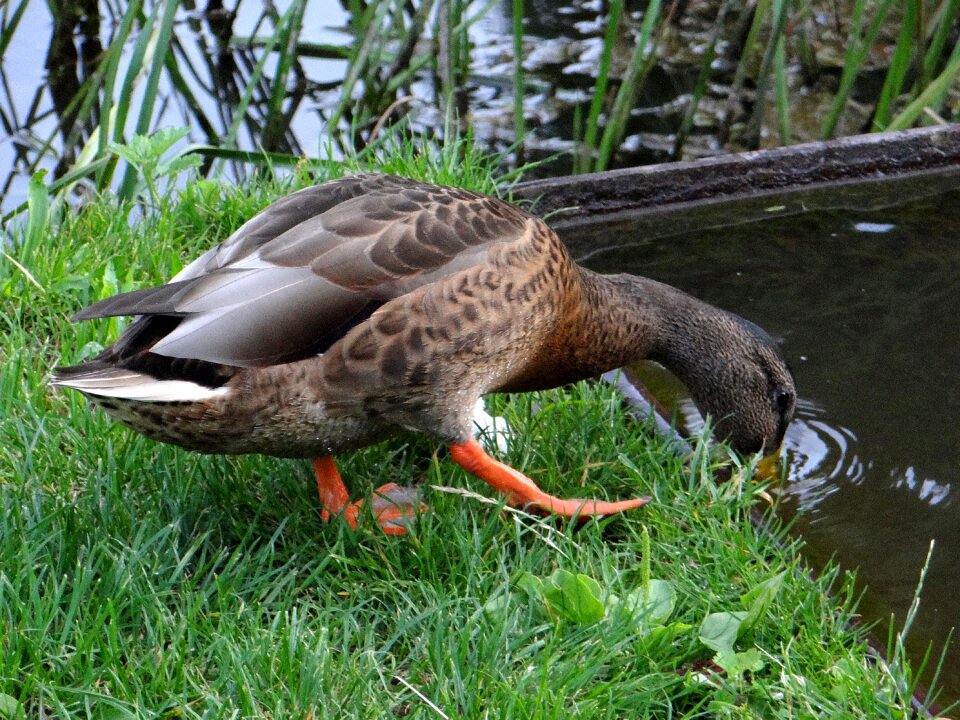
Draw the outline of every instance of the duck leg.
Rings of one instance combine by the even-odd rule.
[[[511,506],[535,509],[565,517],[585,517],[610,515],[639,507],[649,502],[651,498],[646,496],[630,500],[614,502],[586,499],[560,499],[545,493],[532,480],[513,468],[489,456],[477,441],[471,439],[463,443],[453,444],[449,447],[454,461],[470,473],[483,480],[503,495]]]
[[[419,495],[415,490],[388,483],[376,489],[370,501],[371,509],[375,519],[385,533],[395,535],[403,535],[407,533],[408,525],[418,510],[422,511],[427,509],[425,505],[419,501]],[[333,516],[341,514],[352,529],[356,529],[361,506],[365,500],[348,503],[349,495],[340,475],[333,458],[329,456],[323,456],[312,460],[316,476],[321,505],[321,520],[328,523]]]

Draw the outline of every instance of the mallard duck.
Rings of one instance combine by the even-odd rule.
[[[553,498],[520,472],[491,457],[473,437],[471,417],[476,402],[486,393],[527,391],[557,387],[644,359],[656,360],[683,380],[700,409],[716,418],[716,433],[743,454],[777,449],[796,405],[794,383],[778,346],[758,326],[657,281],[630,275],[601,275],[578,266],[552,229],[542,220],[502,200],[465,190],[377,174],[346,177],[300,190],[275,202],[162,286],[121,293],[79,311],[74,320],[137,315],[115,343],[89,362],[56,370],[52,383],[79,391],[114,418],[153,439],[205,453],[254,454],[313,459],[324,521],[340,514],[356,528],[363,500],[352,503],[332,457],[406,431],[421,432],[448,446],[454,461],[504,495],[509,504],[564,516],[604,516],[640,507],[649,497],[612,501]],[[377,490],[371,512],[385,532],[402,535],[421,504],[415,493],[392,483]]]

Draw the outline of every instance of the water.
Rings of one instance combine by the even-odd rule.
[[[888,619],[893,612],[899,629],[910,604],[930,541],[936,541],[932,562],[922,594],[920,612],[908,640],[915,657],[931,642],[938,654],[951,628],[960,623],[960,482],[960,375],[958,369],[960,290],[960,189],[905,205],[875,210],[827,210],[646,240],[628,219],[561,232],[593,269],[610,272],[633,272],[667,282],[757,322],[781,342],[796,378],[801,401],[785,441],[788,475],[782,490],[782,508],[806,543],[805,555],[815,568],[834,558],[843,568],[858,569],[859,582],[868,589],[860,608],[866,620],[881,620],[877,635],[885,639]],[[955,642],[949,649],[945,694],[960,700],[960,653]],[[835,191],[834,203],[842,204],[842,189]],[[619,247],[608,248],[614,236]]]

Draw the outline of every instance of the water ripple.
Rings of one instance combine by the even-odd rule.
[[[798,404],[797,415],[789,427],[784,440],[788,468],[787,481],[781,490],[783,494],[791,498],[805,511],[816,511],[823,500],[839,490],[841,485],[835,481],[842,478],[847,483],[859,484],[864,477],[866,467],[857,452],[857,435],[849,428],[834,426],[818,418],[825,413],[822,408],[809,401],[801,400]]]
[[[781,491],[784,496],[793,500],[801,510],[815,513],[824,511],[820,507],[823,501],[846,486],[859,486],[868,481],[877,482],[877,473],[872,460],[863,458],[860,439],[852,430],[843,426],[831,424],[822,418],[829,414],[815,403],[800,400],[797,416],[788,429],[784,442],[787,466],[787,480]],[[951,505],[955,497],[952,484],[925,476],[913,465],[904,468],[894,467],[889,470],[890,483],[889,487],[908,492],[923,504],[931,507]]]

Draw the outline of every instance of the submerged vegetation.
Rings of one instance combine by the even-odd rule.
[[[372,168],[493,193],[559,147],[568,166],[586,170],[636,161],[638,141],[655,160],[696,155],[694,139],[708,137],[714,151],[947,120],[957,116],[958,2],[650,2],[639,9],[617,0],[577,39],[579,68],[568,55],[557,73],[528,37],[535,19],[522,2],[345,2],[335,42],[310,39],[311,3],[210,5],[200,13],[173,0],[47,4],[54,19],[47,83],[24,105],[0,77],[0,120],[14,141],[13,171],[32,178],[18,198],[12,173],[2,191],[10,198],[0,271],[4,307],[0,399],[0,720],[31,717],[151,718],[276,717],[814,717],[911,718],[918,678],[937,676],[936,661],[906,659],[903,636],[893,633],[883,658],[870,648],[856,620],[854,581],[834,568],[811,578],[799,562],[799,545],[768,511],[757,526],[750,517],[768,499],[752,468],[698,440],[690,457],[679,458],[643,424],[629,420],[613,390],[601,384],[491,401],[515,432],[506,458],[556,494],[651,494],[656,501],[636,513],[579,528],[527,516],[470,491],[476,484],[424,440],[405,438],[346,457],[342,469],[358,495],[401,475],[427,485],[431,508],[406,540],[320,523],[308,464],[265,458],[202,457],[156,444],[112,424],[75,394],[51,392],[44,383],[50,367],[90,358],[114,338],[124,319],[70,325],[66,319],[80,307],[116,292],[160,283],[283,192],[343,172]],[[476,30],[489,12],[507,16],[509,63],[481,62]],[[38,0],[18,0],[0,7],[0,63],[25,34]],[[679,66],[680,94],[666,98],[654,85]],[[505,110],[511,129],[505,136],[490,132],[482,117]],[[658,145],[648,136],[651,106],[668,142]],[[338,63],[335,80],[313,78],[318,63]],[[719,484],[714,470],[730,466],[733,479]],[[826,111],[803,110],[811,95]]]

